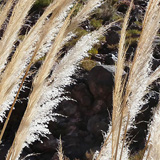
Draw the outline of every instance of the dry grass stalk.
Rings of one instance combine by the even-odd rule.
[[[153,2],[150,0],[147,8],[143,24],[143,27],[141,35],[138,44],[132,65],[130,70],[128,82],[126,87],[125,100],[126,107],[124,111],[124,115],[127,115],[129,111],[131,116],[130,118],[130,122],[133,122],[133,120],[140,109],[140,105],[143,105],[144,101],[142,101],[143,96],[147,93],[146,92],[148,85],[148,81],[149,83],[151,69],[150,68],[150,64],[152,60],[152,55],[153,49],[152,44],[153,46],[153,41],[156,35],[159,28],[160,10],[159,6],[158,6],[160,1],[156,0]]]
[[[156,80],[160,77],[160,67],[158,67],[150,76],[149,80],[148,81],[148,85],[147,83],[148,87],[150,85]]]
[[[0,65],[1,63],[0,69],[0,73],[2,73],[2,72],[5,67],[5,65],[7,61],[7,59],[11,52],[12,48],[13,45],[18,35],[18,33],[28,13],[28,12],[35,1],[36,0],[19,0],[15,6],[13,10],[12,16],[10,18],[9,22],[2,38],[0,41],[0,45],[2,49],[1,48],[0,55],[2,57],[4,57],[0,59]]]
[[[122,124],[123,114],[122,107],[123,102],[124,86],[125,81],[124,81],[123,77],[125,57],[125,52],[126,54],[125,47],[125,43],[126,31],[130,14],[133,4],[133,0],[132,0],[129,8],[124,19],[124,20],[121,32],[121,36],[119,44],[118,56],[118,60],[116,66],[115,81],[115,85],[113,95],[113,104],[112,121],[112,158],[115,159],[116,159],[118,150],[119,141]],[[119,129],[115,129],[115,127],[118,128],[119,126]],[[119,124],[116,123],[118,122]]]
[[[4,22],[7,18],[7,16],[10,10],[12,5],[13,5],[14,0],[9,0],[5,2],[4,1],[1,7],[0,8],[0,28]],[[7,4],[4,4],[5,3]]]
[[[126,141],[126,136],[128,128],[130,115],[128,114],[126,123],[125,126],[126,124],[123,135],[122,144],[120,156],[120,160],[122,159],[123,151],[124,148],[126,144],[124,143],[126,143],[125,139]]]
[[[50,71],[54,61],[55,56],[58,51],[60,47],[60,45],[64,37],[64,34],[69,23],[70,19],[70,17],[74,9],[74,7],[71,12],[66,19],[60,31],[57,36],[53,45],[50,51],[47,55],[45,60],[33,84],[33,90],[30,96],[30,97],[27,108],[23,117],[20,125],[16,135],[13,143],[11,147],[7,156],[6,160],[14,160],[18,158],[20,153],[22,149],[28,133],[29,127],[31,123],[35,112],[34,111],[36,110],[35,107],[37,103],[38,102],[42,92],[43,92],[43,85]]]
[[[30,31],[25,37],[23,41],[18,47],[15,52],[11,61],[7,66],[6,70],[4,72],[1,76],[2,78],[0,84],[0,94],[2,95],[0,98],[0,106],[2,105],[5,100],[9,98],[8,96],[10,96],[11,92],[13,92],[15,84],[17,84],[17,89],[14,89],[16,93],[18,89],[18,85],[26,69],[28,62],[31,58],[27,58],[32,55],[30,52],[34,52],[35,55],[36,54],[40,48],[41,47],[42,47],[47,35],[51,28],[54,28],[54,24],[53,22],[58,16],[62,11],[66,5],[70,4],[72,0],[63,0],[59,2],[55,1],[50,5],[39,19],[36,24],[32,27]],[[4,115],[4,111],[8,109],[8,105],[0,108],[1,117],[2,119]],[[44,26],[44,23],[46,19],[46,18],[54,9],[54,13],[52,16],[49,21],[47,21]],[[33,46],[38,37],[39,40],[38,43]],[[31,40],[34,43],[30,44]],[[48,30],[44,29],[48,27]],[[39,34],[39,37],[36,36]],[[12,104],[12,100],[10,100],[11,102]]]
[[[53,22],[58,13],[59,13],[63,7],[64,6],[62,6],[59,12],[58,11],[52,15],[49,21],[45,24],[43,28],[48,28],[48,30],[43,29],[43,33],[40,36],[40,38],[36,45],[36,49],[34,50],[34,54],[33,54],[29,64],[27,67],[26,72],[25,70],[25,75],[23,77],[20,85],[17,92],[12,105],[9,112],[6,120],[2,129],[0,136],[0,143],[1,141],[1,140],[5,131],[7,125],[9,120],[14,106],[16,102],[22,87],[25,80],[27,76],[32,64],[39,49],[42,44],[43,46],[44,39],[45,37],[48,33],[49,32],[52,25],[51,25]],[[15,65],[15,71],[17,67],[16,63],[19,59],[17,61],[17,55],[15,60],[15,57],[16,53],[13,58],[13,59],[12,63],[9,63],[9,67],[8,65],[5,73],[9,70],[13,69],[14,67]],[[2,80],[1,84],[3,87],[3,81]],[[5,75],[4,77],[4,78],[6,83]],[[8,74],[6,78],[10,77],[8,76]],[[63,4],[67,5],[65,3],[66,1]],[[59,7],[55,8],[58,9],[59,9]],[[54,7],[56,6],[54,5],[53,5]],[[63,2],[62,0],[61,2]],[[18,53],[20,53],[19,51]],[[14,64],[14,66],[12,65]],[[9,86],[8,84],[7,86]]]
[[[158,140],[160,136],[159,128],[160,124],[160,102],[159,100],[159,104],[158,104],[156,109],[154,110],[154,114],[153,119],[149,127],[148,140],[146,146],[144,155],[143,160],[158,160],[160,157],[160,150],[159,152],[160,145],[158,141]]]
[[[63,146],[62,148],[62,141],[60,136],[59,140],[58,153],[59,160],[64,160],[63,149],[62,150]]]
[[[121,39],[120,43],[119,48],[117,67],[115,78],[115,86],[113,96],[113,106],[112,129],[112,135],[113,133],[112,142],[108,139],[108,143],[106,146],[106,150],[104,149],[106,153],[101,153],[101,157],[98,159],[105,159],[105,155],[110,157],[110,146],[112,143],[112,159],[117,159],[119,152],[118,152],[121,142],[124,148],[124,143],[123,138],[126,137],[126,132],[130,129],[131,125],[134,121],[134,119],[140,109],[139,105],[144,105],[142,99],[146,92],[148,86],[150,69],[150,64],[152,57],[152,47],[153,41],[156,35],[159,28],[160,10],[159,5],[160,1],[158,0],[154,1],[150,0],[148,5],[144,19],[142,33],[138,45],[131,67],[129,74],[129,78],[127,81],[127,85],[125,85],[127,78],[123,79],[123,73],[125,57],[125,51],[124,47],[125,39],[125,33],[126,27],[123,28],[121,34]],[[127,148],[124,150],[121,148],[120,160],[121,159],[127,159],[124,154],[127,152]],[[151,74],[154,80],[158,77],[158,68],[155,73]],[[126,118],[128,115],[129,119],[127,121]],[[123,158],[121,156],[123,151]],[[153,37],[150,40],[149,37]]]
[[[32,153],[27,155],[21,159],[19,160],[27,160],[25,159],[32,156],[36,156],[41,154],[39,153]]]
[[[86,2],[88,3],[84,5],[80,12],[78,12],[78,13],[72,20],[70,25],[67,30],[67,33],[72,31],[76,29],[78,25],[79,24],[85,20],[87,17],[88,19],[89,14],[95,9],[102,4],[102,0],[89,0]]]
[[[146,157],[147,157],[148,157],[150,148],[150,145],[148,148],[148,145],[150,141],[151,134],[149,134],[147,141],[145,145],[145,147],[143,151],[142,160],[144,159],[145,154],[147,151],[148,149],[148,153]],[[147,159],[148,158],[146,158],[146,159]]]

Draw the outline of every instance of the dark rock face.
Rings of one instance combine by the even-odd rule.
[[[35,143],[32,149],[34,149],[37,153],[43,150],[45,152],[54,152],[56,149],[58,145],[58,140],[54,137],[52,136],[54,135],[48,135],[48,138],[42,138],[42,142],[35,142]]]
[[[160,66],[160,59],[156,59],[154,58],[152,62],[152,70],[156,70],[156,68]]]
[[[77,113],[78,106],[76,102],[72,101],[69,101],[66,100],[62,101],[62,103],[60,105],[61,108],[63,113],[67,116],[70,116],[68,117],[75,115],[76,111]]]
[[[0,147],[0,158],[1,160],[5,160],[6,153],[7,153],[10,147],[11,143],[11,142],[6,141],[4,145],[3,143]]]
[[[84,106],[89,106],[87,107],[91,106],[92,101],[92,97],[88,89],[87,90],[87,86],[83,83],[81,83],[79,84],[73,88],[72,92],[73,98],[77,100],[78,102],[79,103]]]
[[[99,99],[104,99],[102,100],[107,101],[112,94],[112,90],[113,82],[112,74],[108,71],[102,67],[101,66],[97,66],[91,70],[88,76],[88,82],[89,88],[91,92],[94,97],[94,98]]]
[[[108,128],[108,126],[106,122],[106,117],[102,117],[102,115],[96,115],[92,117],[88,120],[87,129],[88,131],[97,136],[100,134],[101,134],[101,130],[106,131]]]
[[[102,100],[95,100],[92,106],[93,106],[92,110],[94,113],[95,114],[102,112],[105,110],[106,110],[107,106],[105,102]]]
[[[112,45],[118,44],[119,42],[120,37],[119,34],[114,31],[113,32],[112,30],[108,32],[106,36],[106,38],[107,44]]]

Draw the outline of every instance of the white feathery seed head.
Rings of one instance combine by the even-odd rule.
[[[144,160],[158,160],[160,157],[160,144],[158,140],[160,139],[160,133],[159,129],[160,123],[160,101],[157,107],[154,111],[153,113],[154,113],[153,119],[150,125],[149,124],[149,129],[148,138],[150,134],[150,136],[148,146],[146,151],[145,152],[143,159]]]
[[[38,19],[37,23],[34,25],[24,39],[17,48],[10,63],[7,66],[6,70],[2,74],[1,76],[2,78],[0,82],[0,95],[1,93],[0,102],[0,106],[4,106],[0,108],[0,116],[1,120],[3,120],[5,113],[5,111],[9,109],[11,104],[12,104],[15,96],[18,90],[19,84],[25,73],[25,70],[27,66],[31,59],[32,54],[33,54],[35,49],[37,49],[36,46],[38,41],[40,41],[42,29],[44,29],[46,21],[46,18],[50,12],[51,13],[57,6],[58,8],[58,4],[61,5],[62,1],[60,4],[55,2],[50,5],[45,11],[42,16]],[[42,41],[42,44],[47,39],[49,39],[49,44],[43,45],[39,44],[38,48],[39,50],[39,47],[44,48],[45,54],[49,50],[52,44],[51,45],[51,40],[53,40],[54,39],[63,23],[64,19],[67,15],[68,10],[73,6],[73,0],[68,0],[70,1],[65,2],[64,7],[61,7],[61,11],[63,9],[64,12],[60,12],[60,14],[56,19],[56,23],[52,22],[51,30],[46,30],[50,33],[47,35],[45,35],[45,40]],[[43,55],[38,55],[39,58]],[[52,36],[51,34],[50,36],[51,32],[52,32]],[[48,36],[49,34],[50,38]],[[33,41],[32,42],[32,43],[29,42]],[[16,85],[16,87],[13,86]]]
[[[13,12],[6,29],[2,38],[0,41],[0,45],[2,49],[1,48],[0,55],[2,57],[4,57],[0,59],[0,74],[4,68],[7,62],[7,59],[11,52],[12,48],[13,45],[16,39],[17,39],[18,33],[28,13],[28,12],[35,1],[36,0],[19,0],[15,6],[13,10]]]
[[[44,86],[42,95],[35,108],[36,108],[34,112],[36,113],[30,126],[29,133],[27,137],[27,139],[25,143],[28,144],[32,143],[37,140],[39,140],[39,135],[43,136],[50,133],[48,129],[48,125],[47,125],[49,121],[55,120],[53,112],[55,107],[65,98],[67,97],[63,97],[62,94],[64,94],[64,87],[71,84],[74,81],[71,77],[75,72],[78,68],[78,65],[81,60],[86,56],[88,56],[88,52],[92,47],[95,44],[99,41],[98,38],[112,25],[107,25],[109,26],[102,27],[97,31],[95,31],[81,38],[76,44],[64,57],[55,67],[50,78],[48,80]],[[52,83],[50,85],[50,82],[54,82]],[[42,117],[46,117],[45,119]]]
[[[57,18],[55,19],[54,20],[50,25],[50,27],[49,31],[45,37],[43,41],[44,41],[42,46],[40,48],[37,54],[35,59],[37,60],[44,56],[45,56],[45,54],[49,51],[51,47],[54,42],[54,40],[56,37],[59,31],[63,24],[64,19],[67,17],[69,11],[73,6],[73,0],[69,0],[66,4],[64,8],[60,8],[62,9],[61,10],[63,9],[63,12],[60,12]]]
[[[127,106],[125,111],[124,112],[125,117],[129,111],[130,117],[130,123],[132,123],[133,122],[135,117],[140,110],[144,103],[145,104],[147,100],[144,101],[143,98],[147,92],[148,84],[150,80],[151,69],[151,65],[153,49],[153,42],[159,28],[160,16],[160,8],[159,6],[160,0],[149,0],[148,5],[144,19],[142,32],[140,37],[132,65],[130,70],[128,82],[126,92],[127,90]]]

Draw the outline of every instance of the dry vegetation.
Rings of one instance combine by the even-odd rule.
[[[43,63],[37,73],[32,84],[32,89],[30,94],[27,107],[11,147],[6,157],[6,160],[15,160],[19,158],[24,147],[32,144],[35,140],[39,140],[40,135],[45,136],[50,133],[47,127],[47,122],[54,120],[53,108],[55,108],[62,99],[67,98],[61,96],[64,91],[64,87],[72,83],[72,76],[77,68],[80,61],[87,56],[92,47],[96,44],[107,29],[118,22],[113,22],[108,25],[100,25],[93,31],[82,36],[68,52],[62,59],[61,57],[61,50],[66,43],[73,37],[77,28],[85,19],[89,17],[90,13],[103,3],[101,0],[87,0],[78,13],[74,13],[79,1],[69,0],[54,0],[49,6],[45,8],[44,12],[37,21],[26,34],[14,51],[13,47],[19,38],[20,34],[20,30],[35,0],[9,0],[2,3],[0,13],[0,24],[1,26],[8,21],[7,26],[0,40],[0,55],[0,120],[5,122],[0,137],[1,141],[7,125],[20,92],[25,86],[23,85],[26,78],[30,73],[31,66],[40,58],[44,59]],[[127,45],[125,47],[127,27],[131,10],[133,6],[133,0],[132,0],[124,18],[121,32],[121,36],[118,49],[118,60],[116,64],[115,81],[113,96],[113,104],[112,121],[104,139],[104,142],[100,151],[95,153],[94,159],[101,160],[113,159],[130,160],[130,153],[126,136],[127,132],[134,126],[134,121],[136,116],[147,99],[143,98],[149,90],[149,86],[160,77],[160,66],[153,72],[151,68],[154,40],[159,29],[160,15],[160,0],[149,0],[143,22],[143,27],[133,61],[130,61],[129,73],[124,74]],[[156,160],[160,159],[160,145],[157,141],[160,135],[159,128],[160,123],[159,119],[160,113],[160,108],[159,104],[154,112],[153,119],[149,127],[148,140],[146,140],[146,146],[142,153],[141,158],[136,158],[145,160],[150,159]],[[60,141],[58,154],[60,160],[65,159],[63,153],[61,139]],[[6,114],[7,110],[9,110],[9,115]],[[12,12],[11,16],[7,15]]]

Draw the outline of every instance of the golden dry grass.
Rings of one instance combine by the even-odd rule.
[[[30,69],[39,51],[47,41],[47,37],[51,30],[58,26],[57,17],[64,11],[70,11],[66,19],[60,22],[64,23],[58,30],[58,32],[55,31],[56,38],[50,40],[52,43],[50,49],[46,55],[45,59],[34,80],[32,86],[32,91],[29,97],[28,105],[19,127],[12,145],[7,155],[6,160],[16,160],[19,156],[24,146],[29,130],[31,124],[39,101],[42,95],[48,76],[52,70],[53,65],[56,64],[59,55],[57,54],[60,50],[68,33],[75,31],[79,24],[86,19],[92,10],[98,6],[100,1],[96,0],[88,0],[88,1],[77,15],[71,19],[72,14],[75,8],[69,9],[65,7],[72,5],[76,6],[73,0],[56,0],[50,5],[46,9],[35,25],[31,29],[17,48],[10,62],[7,64],[7,59],[12,51],[12,47],[18,36],[20,28],[21,28],[27,15],[35,0],[31,0],[27,1],[23,0],[19,0],[15,6],[6,29],[0,43],[1,48],[0,55],[1,57],[0,62],[1,66],[0,71],[0,106],[6,101],[15,86],[17,85],[16,96],[13,96],[13,103],[0,137],[1,140],[8,122],[17,98]],[[115,160],[119,159],[122,160],[125,153],[126,157],[128,153],[126,142],[126,133],[134,124],[134,119],[140,109],[139,105],[143,105],[142,99],[148,90],[148,86],[158,79],[160,75],[159,73],[160,69],[159,67],[153,72],[150,71],[150,64],[152,60],[153,42],[159,28],[160,10],[159,6],[160,0],[150,0],[147,7],[143,23],[143,28],[134,57],[133,61],[131,62],[129,74],[124,76],[125,60],[126,49],[125,42],[126,32],[130,14],[133,4],[133,0],[132,0],[123,22],[118,50],[118,60],[116,64],[115,83],[113,94],[113,103],[112,124],[111,128],[99,153],[96,160],[111,159]],[[7,1],[6,6],[2,6],[0,13],[0,25],[3,24],[12,5],[13,5],[13,1]],[[144,155],[150,159],[154,156],[159,158],[159,151],[153,154],[152,147],[148,150],[146,146]],[[96,32],[93,33],[100,35],[104,34],[105,30],[109,28],[113,23],[107,26],[102,27]],[[59,153],[59,158],[60,160],[64,159],[62,149],[62,144],[60,140]],[[111,153],[106,158],[102,157],[108,152],[105,147],[110,143]],[[59,66],[59,72],[62,72],[67,62],[62,62],[63,66]],[[25,61],[27,65],[21,69],[17,68]],[[51,79],[53,83],[56,76],[52,75]],[[148,140],[147,145],[152,146],[154,142],[154,141],[150,144]],[[32,45],[33,45],[30,51],[27,49]],[[0,112],[4,111],[2,107],[0,107]]]

